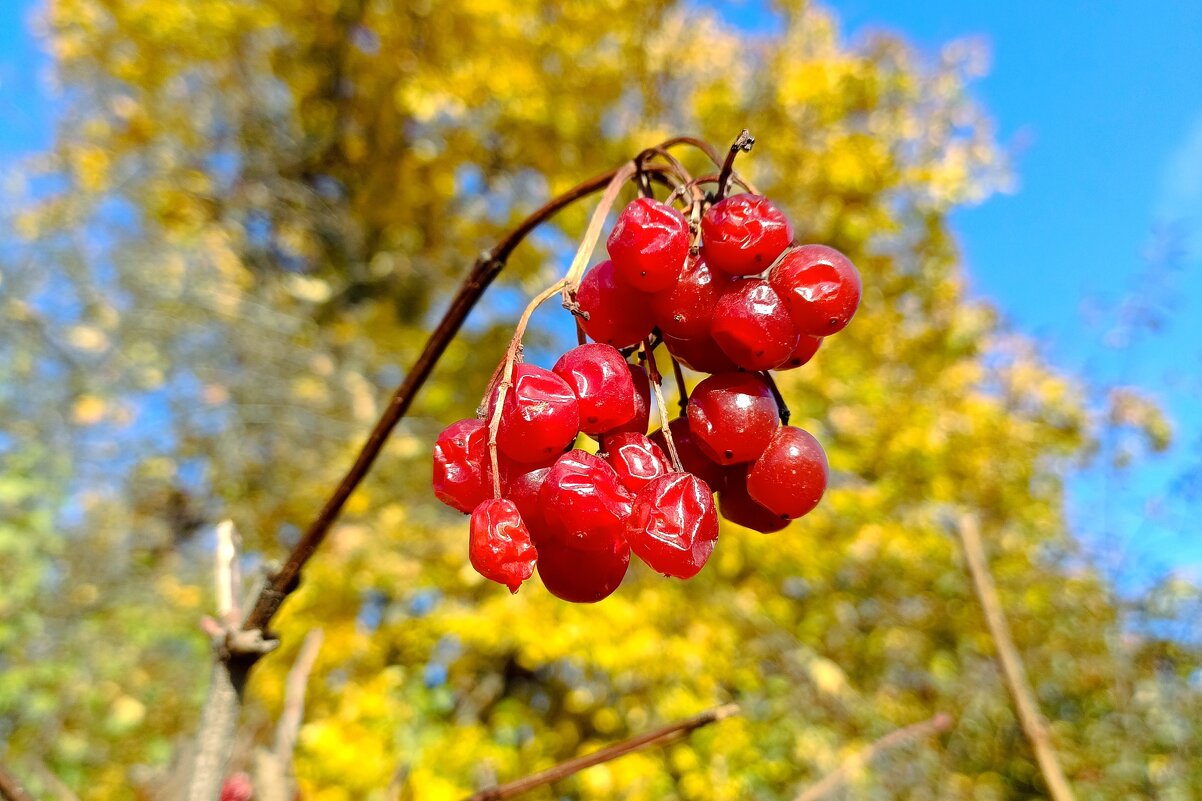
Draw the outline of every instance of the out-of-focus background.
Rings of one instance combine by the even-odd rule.
[[[595,607],[563,604],[533,582],[514,598],[467,566],[465,519],[437,505],[429,488],[429,446],[443,425],[473,412],[525,297],[563,271],[588,207],[569,211],[522,249],[449,352],[279,620],[284,646],[254,672],[242,748],[269,739],[286,672],[307,629],[327,634],[311,682],[296,767],[304,799],[451,799],[710,705],[737,700],[746,712],[683,743],[595,768],[536,798],[788,799],[887,731],[946,711],[956,722],[950,733],[891,752],[852,773],[844,798],[1040,798],[1044,785],[1012,711],[948,519],[962,509],[980,513],[999,590],[1064,767],[1080,798],[1191,798],[1202,784],[1198,510],[1202,497],[1200,246],[1202,242],[1202,8],[1184,0],[1133,7],[847,0],[830,4],[336,0],[6,0],[0,10],[0,758],[44,798],[61,782],[84,799],[154,798],[195,726],[209,671],[198,616],[211,610],[213,524],[232,517],[245,538],[247,571],[283,554],[347,464],[474,256],[549,196],[678,131],[723,143],[748,126],[759,142],[739,166],[794,218],[799,237],[845,250],[865,275],[865,303],[852,326],[781,384],[799,422],[829,451],[834,485],[817,512],[770,537],[728,526],[706,571],[684,584],[634,566],[618,593]],[[545,358],[571,339],[568,325],[548,315],[531,353]]]

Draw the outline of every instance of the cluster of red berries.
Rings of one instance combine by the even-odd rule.
[[[623,210],[607,242],[610,258],[585,273],[576,295],[583,330],[593,341],[566,352],[550,370],[516,363],[499,414],[493,459],[486,421],[463,419],[444,430],[434,448],[434,490],[442,502],[471,515],[469,557],[477,572],[514,590],[536,570],[551,593],[570,602],[595,602],[613,593],[625,574],[632,552],[659,573],[687,580],[707,562],[718,536],[718,508],[725,519],[761,532],[776,531],[815,508],[825,489],[828,470],[824,450],[809,432],[782,424],[782,408],[767,371],[796,368],[812,358],[823,338],[845,327],[859,305],[861,286],[857,270],[841,253],[820,245],[794,246],[790,222],[768,199],[741,193],[709,206],[696,233],[679,210],[651,198],[636,199]],[[695,387],[682,415],[648,437],[651,391],[647,369],[627,361],[621,350],[660,339],[675,360],[708,376]],[[580,432],[597,439],[597,455],[573,447]],[[499,386],[490,389],[486,420],[494,417]]]

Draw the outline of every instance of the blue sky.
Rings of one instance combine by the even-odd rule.
[[[1170,492],[1176,478],[1202,459],[1202,220],[1202,6],[1195,0],[1156,0],[1140,4],[1019,0],[1003,3],[967,3],[962,0],[830,0],[850,42],[876,29],[895,30],[931,54],[949,40],[970,36],[983,38],[992,53],[992,67],[973,92],[996,120],[1001,143],[1014,149],[1016,191],[957,212],[953,218],[973,293],[996,304],[1011,327],[1038,340],[1051,362],[1100,388],[1118,382],[1141,385],[1160,399],[1176,423],[1177,443],[1168,455],[1145,462],[1118,483],[1095,470],[1073,481],[1072,500],[1076,525],[1095,550],[1121,560],[1122,572],[1137,582],[1163,569],[1178,566],[1202,577],[1202,539],[1190,529],[1193,509]],[[54,106],[44,79],[46,64],[28,30],[31,0],[0,0],[0,168],[49,143]],[[1124,336],[1120,309],[1131,297],[1169,308],[1163,329]],[[762,30],[772,24],[762,2],[717,3],[734,23]],[[1163,508],[1160,517],[1147,518],[1148,508]]]

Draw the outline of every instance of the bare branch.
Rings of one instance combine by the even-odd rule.
[[[27,793],[20,782],[6,770],[3,764],[0,764],[0,799],[7,801],[35,801],[32,796]]]
[[[1003,675],[1024,732],[1034,752],[1050,796],[1055,801],[1073,801],[1074,796],[1059,761],[1047,727],[1029,682],[1022,659],[1014,643],[1007,620],[987,563],[980,537],[978,519],[972,515],[963,515],[957,528],[978,600],[983,610],[988,628],[996,646]]]
[[[849,778],[884,752],[948,730],[952,724],[952,718],[945,713],[939,713],[929,719],[893,731],[845,759],[835,770],[829,773],[815,784],[808,787],[796,797],[795,801],[816,801],[837,789]]]
[[[226,520],[218,524],[216,528],[215,567],[216,609],[219,620],[226,624],[238,618],[237,595],[241,591],[237,565],[237,533],[232,521]]]
[[[275,746],[276,755],[290,765],[303,718],[304,706],[308,678],[314,666],[324,638],[324,633],[321,627],[310,631],[303,642],[295,661],[286,679],[284,705],[277,727]]]
[[[587,768],[610,761],[647,747],[663,745],[682,739],[694,730],[739,714],[738,705],[731,704],[712,709],[692,717],[637,736],[587,755],[573,759],[541,772],[500,786],[482,790],[469,797],[464,801],[503,801],[571,776]]]

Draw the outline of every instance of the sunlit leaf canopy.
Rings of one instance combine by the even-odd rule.
[[[1199,784],[1197,655],[1175,625],[1195,590],[1174,583],[1141,606],[1164,625],[1144,625],[1080,557],[1065,527],[1063,484],[1105,425],[1164,441],[1165,422],[1137,397],[1107,417],[1040,359],[1037,346],[1001,329],[988,305],[967,298],[946,214],[1004,186],[1006,171],[986,117],[969,96],[983,56],[962,42],[924,53],[889,35],[847,44],[828,11],[784,2],[771,34],[750,34],[706,7],[678,3],[337,0],[50,0],[38,22],[62,97],[57,139],[4,213],[17,243],[3,252],[0,480],[0,744],[15,766],[38,758],[87,798],[151,797],[194,726],[208,673],[197,617],[210,608],[211,523],[236,520],[254,565],[282,554],[335,482],[474,257],[547,197],[677,132],[723,144],[747,126],[759,141],[738,166],[793,217],[799,237],[845,250],[865,274],[866,297],[855,323],[782,384],[796,420],[827,446],[835,484],[817,512],[771,537],[729,526],[703,575],[683,584],[635,567],[617,594],[597,606],[567,606],[533,583],[515,597],[475,576],[466,562],[466,520],[436,504],[429,489],[429,446],[443,424],[473,414],[523,297],[560,274],[589,209],[584,203],[524,245],[443,362],[278,621],[285,646],[253,674],[245,741],[265,737],[281,703],[283,676],[307,628],[323,626],[327,636],[312,680],[297,768],[306,799],[378,798],[457,799],[492,778],[509,779],[657,723],[734,699],[745,712],[666,750],[629,757],[562,783],[541,798],[790,798],[869,740],[942,710],[957,719],[950,734],[883,758],[852,777],[854,798],[1031,798],[1043,784],[1009,705],[947,521],[961,508],[980,512],[1004,602],[1067,771],[1082,798],[1185,797]],[[531,352],[549,354],[571,328],[563,314],[549,317]]]

